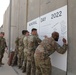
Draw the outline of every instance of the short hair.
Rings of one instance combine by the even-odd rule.
[[[26,30],[22,30],[22,34],[24,35],[29,31]]]
[[[52,33],[52,37],[57,36],[59,36],[59,33],[55,31]]]
[[[36,30],[38,29],[34,28],[30,31],[38,31]]]
[[[0,33],[4,35],[5,33],[4,32],[0,32]]]

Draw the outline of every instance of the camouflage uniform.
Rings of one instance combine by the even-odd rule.
[[[16,38],[15,45],[15,51],[12,63],[12,66],[17,65],[17,61],[18,57],[17,58],[18,54],[19,44],[19,38]]]
[[[25,36],[23,40],[24,46],[24,57],[23,66],[22,66],[24,73],[26,71],[26,67],[27,59],[27,53],[28,49],[28,45],[27,41],[28,43],[27,38],[29,37]]]
[[[2,63],[2,59],[4,55],[5,49],[7,47],[5,38],[1,37],[0,38],[0,65]]]
[[[34,55],[35,59],[36,71],[36,75],[51,75],[51,66],[50,57],[48,57],[56,51],[61,54],[65,53],[67,48],[67,45],[65,44],[64,43],[62,47],[58,44],[55,42],[53,38],[47,38],[43,40],[37,48]]]
[[[28,37],[28,46],[27,57],[27,61],[26,74],[29,75],[35,75],[35,67],[34,54],[39,42],[41,42],[41,40],[37,37],[39,36],[31,35]]]
[[[21,68],[22,66],[23,61],[24,57],[24,51],[23,53],[24,48],[23,39],[24,39],[24,35],[22,35],[19,41],[19,45],[18,58],[18,67]]]

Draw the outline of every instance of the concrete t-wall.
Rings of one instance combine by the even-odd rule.
[[[26,10],[27,10],[27,0],[11,0],[11,2],[12,4],[11,4],[11,12],[10,12],[10,6],[7,9],[4,15],[4,24],[3,24],[3,29],[5,33],[5,37],[7,42],[10,42],[9,44],[10,44],[11,47],[9,48],[12,50],[15,48],[15,41],[17,37],[21,36],[21,34],[23,29],[26,29],[26,27],[27,25],[26,25],[27,23],[26,23],[26,16],[27,14],[26,14]],[[10,31],[9,31],[9,28],[10,28]],[[9,41],[9,38],[10,38],[10,41]],[[12,16],[10,17],[10,16]],[[9,22],[10,21],[10,22]],[[10,33],[9,33],[10,32]]]
[[[54,10],[63,6],[67,4],[68,6],[68,14],[67,12],[68,16],[67,15],[68,19],[68,42],[69,46],[68,55],[68,64],[67,71],[67,75],[76,75],[76,63],[75,65],[76,61],[76,49],[75,45],[76,41],[76,0],[28,0],[28,21],[30,21],[36,18],[45,14]],[[58,70],[58,72],[57,74],[57,70],[53,69],[53,73],[55,73],[52,75],[63,75],[61,74],[65,75],[63,73]],[[33,13],[35,14],[32,14]]]
[[[26,14],[27,8],[27,0],[18,0],[20,4],[19,5],[19,13],[18,11],[19,16],[18,14],[19,19],[18,23],[19,29],[18,33],[19,31],[19,37],[22,33],[22,30],[28,29],[26,28],[27,24],[26,26],[27,22],[26,24],[26,18],[27,12]]]
[[[28,0],[28,19],[27,17],[28,21],[29,21],[34,19],[38,17],[39,17],[40,7],[40,0]]]
[[[10,42],[11,46],[11,50],[13,50],[15,47],[15,43],[16,37],[20,36],[19,35],[19,31],[18,33],[19,28],[18,24],[19,26],[19,8],[20,10],[19,6],[20,6],[19,0],[12,0],[11,9],[11,41]]]
[[[28,0],[28,22],[39,17],[52,11],[62,7],[66,5],[67,5],[67,0]],[[52,75],[66,75],[66,72],[59,69],[55,67],[53,67],[52,70]]]
[[[28,22],[38,17],[48,13],[61,7],[67,4],[68,6],[68,41],[69,45],[68,56],[68,62],[67,75],[76,75],[76,63],[75,65],[76,61],[76,52],[75,48],[76,49],[75,45],[76,41],[76,32],[75,34],[76,30],[76,20],[75,22],[76,18],[76,0],[12,0],[11,19],[11,44],[14,49],[14,42],[16,38],[16,37],[21,35],[21,31],[24,29],[26,29],[27,25],[26,26],[27,22]],[[55,68],[53,68],[53,75],[65,75],[65,72],[62,71]],[[7,21],[7,17],[9,17],[7,13],[4,18],[4,23],[5,29],[4,27],[5,32],[9,32],[8,31],[7,29],[9,29],[5,26],[8,26],[8,22],[9,18]],[[7,33],[5,34],[8,35]]]
[[[15,41],[17,37],[21,36],[22,30],[25,29],[26,29],[26,8],[27,0],[12,0],[11,13],[11,49],[14,49],[15,47]]]
[[[69,45],[68,56],[68,72],[67,70],[68,74],[69,75],[76,75],[76,45],[75,47],[76,43],[76,0],[68,0],[68,39],[69,43],[68,41]]]
[[[6,10],[4,14],[3,27],[3,31],[5,32],[5,36],[7,44],[8,47],[9,39],[9,5],[8,8]]]
[[[48,13],[61,7],[67,4],[67,0],[28,0],[28,21],[30,21],[38,17]]]

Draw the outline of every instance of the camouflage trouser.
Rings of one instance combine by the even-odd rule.
[[[22,64],[23,71],[26,71],[26,67],[27,59],[27,52],[24,52],[24,57],[23,66]]]
[[[12,62],[12,66],[17,65],[17,58],[18,60],[17,54],[18,54],[15,50],[15,52]]]
[[[51,75],[51,64],[49,56],[46,60],[42,60],[35,57],[35,61],[36,69],[36,75]]]
[[[28,75],[35,75],[35,69],[36,71],[35,66],[34,55],[34,51],[33,53],[32,51],[30,55],[27,55],[27,60],[26,73]]]
[[[19,48],[18,57],[18,66],[21,67],[22,67],[23,62],[24,58],[24,56],[23,47],[21,47]]]
[[[0,51],[0,64],[2,61],[2,59],[4,55],[4,51],[6,51],[4,49]]]
[[[22,67],[23,61],[23,54],[24,56],[23,52],[20,52],[18,55],[18,66],[21,67]]]

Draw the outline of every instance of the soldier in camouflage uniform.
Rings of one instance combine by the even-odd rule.
[[[35,75],[35,67],[34,54],[36,49],[38,45],[41,41],[38,37],[37,33],[37,29],[33,28],[31,34],[33,34],[29,36],[28,39],[28,45],[27,58],[27,63],[26,67],[27,65],[26,70],[26,74],[29,75]]]
[[[4,32],[1,32],[0,35],[0,66],[5,64],[3,62],[2,64],[2,59],[4,55],[5,49],[7,47],[5,38],[4,37]]]
[[[26,30],[23,30],[22,32],[22,36],[21,36],[19,41],[19,45],[18,58],[18,67],[21,68],[23,63],[24,55],[24,49],[23,38],[24,40]]]
[[[18,54],[19,44],[19,37],[17,37],[15,43],[15,51],[14,56],[12,62],[12,66],[17,65],[17,61],[18,57],[17,58]]]
[[[22,69],[24,70],[21,72],[26,72],[26,68],[27,58],[27,49],[28,51],[27,47],[28,47],[27,43],[27,39],[29,35],[29,33],[30,32],[26,31],[25,36],[23,40],[24,46],[24,59]]]
[[[48,37],[44,39],[36,49],[34,56],[35,60],[36,70],[36,75],[51,75],[52,65],[51,67],[50,57],[48,57],[56,51],[61,54],[64,54],[66,52],[67,48],[66,40],[63,38],[63,46],[62,47],[57,43],[55,42],[58,41],[59,35],[59,33],[57,32],[53,32],[52,35],[52,37],[48,38]]]

